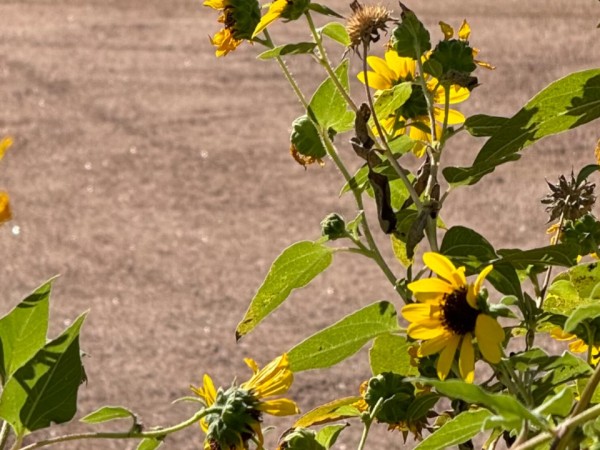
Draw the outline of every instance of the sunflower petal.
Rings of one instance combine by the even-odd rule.
[[[471,29],[466,19],[464,19],[458,32],[458,38],[461,40],[468,41],[470,36],[471,30]]]
[[[254,31],[252,38],[256,37],[259,33],[263,31],[268,25],[280,17],[284,10],[287,6],[287,0],[275,0],[270,6],[267,12],[261,19]]]
[[[12,211],[11,211],[9,195],[5,192],[0,192],[0,224],[5,222],[11,220],[12,216]]]
[[[385,53],[384,57],[388,67],[395,73],[395,81],[415,78],[416,65],[416,61],[411,58],[407,57],[400,57],[395,50],[389,50]]]
[[[467,300],[471,307],[478,310],[476,299],[488,274],[493,270],[493,265],[489,265],[483,269],[479,274],[474,284],[469,286],[467,296]]]
[[[268,414],[276,416],[285,416],[297,414],[301,412],[295,402],[289,399],[282,398],[284,399],[275,399],[271,400],[261,401],[258,407],[258,409]]]
[[[440,309],[436,306],[431,304],[423,303],[415,303],[406,305],[402,308],[401,313],[406,320],[410,322],[417,322],[422,320],[426,320],[430,319],[439,318],[440,314]]]
[[[478,343],[480,352],[486,360],[494,364],[500,362],[502,355],[502,344],[505,338],[504,330],[497,321],[497,320],[486,314],[479,314],[477,317],[475,329],[475,333]]]
[[[368,85],[372,88],[379,90],[384,90],[388,89],[392,87],[391,81],[376,72],[368,71],[365,78],[365,71],[357,73],[357,77],[363,84],[367,84],[365,79],[368,78]]]
[[[589,347],[582,339],[578,339],[573,342],[569,344],[569,350],[575,353],[584,353],[588,351]]]
[[[415,294],[422,293],[438,293],[442,294],[447,293],[451,293],[454,291],[454,287],[450,283],[444,279],[440,278],[426,278],[408,284],[408,288]]]
[[[452,284],[453,288],[461,288],[467,285],[464,273],[464,268],[461,270],[457,269],[449,259],[443,255],[433,252],[426,252],[423,256],[423,260],[428,267],[439,276]]]
[[[388,65],[387,61],[385,59],[375,56],[367,56],[367,62],[372,69],[378,74],[388,80],[390,85],[389,88],[393,86],[394,81],[397,79],[396,74]]]
[[[433,354],[438,353],[444,349],[452,338],[453,334],[447,332],[433,339],[428,340],[422,343],[418,351],[418,356],[421,357],[428,356]]]
[[[224,0],[205,0],[203,3],[204,6],[207,6],[216,10],[222,10],[225,8],[225,4]]]
[[[447,123],[450,125],[455,125],[464,123],[466,119],[462,113],[458,111],[453,109],[449,109],[448,114]],[[436,120],[443,123],[445,114],[444,109],[438,107],[434,107],[434,115]]]
[[[430,319],[428,320],[423,320],[410,324],[407,330],[407,335],[414,339],[425,340],[434,339],[447,332],[446,331],[440,320]]]
[[[461,377],[468,383],[472,383],[474,380],[474,360],[475,362],[474,350],[472,342],[473,337],[471,333],[467,333],[463,336],[462,340],[459,358],[459,369]]]
[[[452,38],[454,34],[454,29],[448,24],[444,22],[440,21],[439,23],[441,30],[444,35],[444,40],[448,40]]]
[[[436,367],[438,376],[440,380],[444,380],[447,376],[451,368],[454,358],[460,339],[460,335],[452,335],[452,337],[448,340],[447,345],[442,351],[438,359]]]

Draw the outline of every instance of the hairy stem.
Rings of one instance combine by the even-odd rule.
[[[380,408],[383,403],[384,398],[383,397],[378,400],[373,410],[369,416],[363,420],[364,425],[362,434],[361,439],[357,448],[357,450],[363,450],[368,436],[371,425],[374,420],[376,415]]]

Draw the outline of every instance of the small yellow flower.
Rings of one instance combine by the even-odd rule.
[[[416,142],[413,152],[419,157],[423,156],[425,152],[425,143],[431,141],[431,134],[424,131],[419,127],[410,125],[416,123],[422,123],[426,128],[431,129],[431,122],[428,114],[427,105],[420,86],[414,85],[412,95],[400,110],[400,116],[392,116],[385,118],[379,118],[382,125],[390,135],[407,134]],[[390,89],[403,82],[414,81],[417,76],[416,69],[416,61],[410,58],[399,56],[395,50],[388,48],[383,58],[372,56],[367,57],[367,63],[373,70],[366,73],[362,72],[358,73],[358,79],[362,82],[379,91]],[[428,90],[432,95],[435,104],[434,115],[436,123],[436,133],[439,137],[441,130],[437,122],[443,123],[445,114],[444,109],[446,95],[444,90],[437,79],[430,77],[426,83]],[[449,104],[461,103],[469,98],[470,94],[469,89],[456,85],[449,87]],[[465,121],[465,116],[457,110],[449,109],[447,122],[451,125],[460,124]],[[403,122],[407,125],[395,129],[399,122]]]
[[[205,0],[203,5],[221,12],[218,18],[218,22],[223,24],[223,28],[210,38],[211,44],[216,47],[216,56],[220,57],[224,56],[233,51],[245,40],[251,40],[253,31],[260,19],[260,10],[257,0]]]
[[[577,335],[563,331],[560,327],[556,327],[551,330],[550,334],[552,338],[558,341],[574,341],[569,343],[569,350],[574,353],[588,353],[589,349],[589,345],[585,343],[582,339],[578,338]],[[595,367],[600,361],[600,346],[592,345],[591,359],[590,363]]]
[[[402,307],[402,314],[406,320],[410,322],[407,333],[411,338],[424,341],[418,351],[420,357],[440,353],[437,363],[437,374],[441,380],[446,378],[454,361],[457,349],[459,353],[458,365],[460,375],[466,382],[473,382],[475,355],[472,338],[476,338],[479,349],[484,359],[493,364],[500,362],[505,334],[497,320],[479,309],[477,298],[485,278],[493,268],[487,266],[478,276],[474,284],[467,283],[464,267],[456,268],[449,259],[439,253],[429,252],[423,255],[424,263],[439,277],[418,280],[407,285],[419,302]]]
[[[204,374],[202,387],[191,387],[192,391],[202,399],[206,407],[217,410],[201,419],[199,425],[206,435],[204,450],[246,450],[248,441],[255,440],[262,446],[264,441],[260,424],[262,413],[278,416],[297,414],[299,410],[295,402],[285,398],[273,398],[285,393],[290,387],[293,381],[293,374],[289,369],[288,357],[285,353],[260,370],[254,360],[250,359],[244,360],[254,373],[250,379],[239,386],[233,386],[226,390],[216,389],[210,375]]]

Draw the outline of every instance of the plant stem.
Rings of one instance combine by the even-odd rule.
[[[13,450],[21,449],[22,450],[30,450],[51,445],[58,443],[77,440],[98,439],[133,439],[156,438],[163,438],[169,434],[179,431],[197,422],[206,415],[220,411],[220,408],[205,408],[190,418],[176,425],[166,428],[157,430],[142,432],[134,432],[130,431],[124,432],[101,432],[83,433],[61,436],[44,440],[22,447],[13,447]]]
[[[539,304],[539,308],[542,309],[545,295],[546,291],[548,287],[552,270],[552,266],[549,266],[546,273],[544,281],[540,293]],[[560,217],[559,223],[555,235],[553,239],[553,245],[557,245],[558,241],[562,227],[564,223],[564,211]],[[569,195],[566,200],[567,203],[570,197]]]
[[[363,450],[368,436],[371,425],[373,421],[383,402],[384,398],[383,397],[378,400],[371,413],[367,418],[363,420],[364,426],[362,435],[357,450]]]
[[[17,436],[13,445],[11,448],[11,450],[18,450],[22,449],[23,436],[17,435]],[[26,448],[28,447],[23,447]]]
[[[8,422],[4,421],[3,420],[2,426],[0,430],[0,450],[4,450],[9,434],[10,430]]]
[[[325,50],[322,41],[317,31],[311,15],[309,11],[305,11],[305,15],[310,29],[318,49],[319,53],[318,59],[320,63],[325,69],[329,77],[352,110],[356,112],[359,109],[352,99],[349,94],[341,84],[332,67]]]
[[[365,41],[363,45],[364,56],[363,54],[363,69],[365,81],[365,90],[369,106],[371,110],[374,123],[382,142],[386,157],[406,187],[418,211],[422,210],[422,204],[419,197],[412,184],[406,175],[405,170],[400,166],[388,145],[383,129],[375,112],[373,99],[368,80],[368,71],[366,57],[368,49],[368,45]]]
[[[428,89],[424,76],[423,65],[421,59],[420,47],[419,49],[417,45],[416,52],[418,56],[416,60],[417,65],[419,74],[418,80],[421,87],[426,100],[430,122],[431,138],[431,143],[437,141],[437,131],[435,126],[435,122],[434,107],[433,100],[431,94]]]

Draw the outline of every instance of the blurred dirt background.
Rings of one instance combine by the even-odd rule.
[[[303,112],[274,63],[254,60],[261,48],[245,45],[225,58],[216,59],[207,37],[218,29],[215,12],[191,0],[0,0],[0,135],[12,135],[16,142],[0,165],[0,187],[11,194],[15,220],[0,228],[2,315],[45,279],[58,274],[51,305],[51,335],[56,335],[82,311],[90,310],[81,338],[89,382],[81,388],[78,418],[105,404],[127,406],[139,414],[147,426],[171,424],[189,415],[188,405],[170,405],[172,400],[189,394],[188,385],[199,384],[205,370],[221,385],[249,376],[242,359],[250,355],[262,365],[312,333],[368,303],[385,298],[399,303],[379,270],[356,256],[337,254],[333,266],[306,289],[297,292],[257,330],[236,345],[233,331],[275,257],[294,241],[318,238],[320,219],[333,210],[353,219],[355,212],[349,197],[337,198],[342,182],[332,163],[303,170],[288,154],[289,123]],[[481,85],[460,109],[467,115],[479,112],[509,116],[553,79],[600,64],[600,4],[594,0],[429,1],[408,2],[439,39],[438,20],[458,26],[465,16],[471,22],[473,44],[482,50],[480,58],[498,66],[494,72],[479,71]],[[478,186],[457,190],[442,216],[448,225],[464,224],[481,232],[497,247],[545,245],[545,215],[539,200],[546,192],[545,181],[594,161],[593,150],[600,133],[597,122],[529,148],[520,162],[502,167]],[[360,381],[370,375],[365,351],[333,369],[298,374],[292,392],[304,411],[338,396],[355,395]],[[288,58],[299,83],[309,95],[325,76],[308,57]],[[445,156],[454,164],[470,163],[483,141],[461,136],[453,141]],[[164,449],[201,449],[202,436],[196,426],[167,440]],[[273,25],[272,34],[277,43],[309,37],[304,23]],[[134,449],[135,442],[89,442],[55,446],[62,449]],[[371,448],[404,448],[400,435],[374,431]],[[352,425],[340,448],[355,448],[361,427]],[[395,272],[402,273],[392,256],[385,235],[378,238]],[[339,151],[351,167],[358,163],[342,138]],[[53,433],[89,429],[78,424],[56,428]],[[336,0],[328,4],[347,15],[347,2]],[[269,442],[285,429],[285,422],[277,422]],[[330,58],[338,61],[343,51],[331,47]],[[362,99],[361,85],[354,81],[355,96]],[[360,69],[357,59],[353,60],[352,77]],[[110,429],[127,427],[115,421]]]

